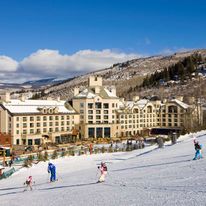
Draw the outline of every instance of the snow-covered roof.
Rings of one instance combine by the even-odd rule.
[[[75,110],[66,108],[65,105],[65,101],[47,100],[27,100],[23,101],[19,100],[10,100],[10,102],[3,102],[2,105],[11,113],[19,114],[24,113],[41,113],[40,108],[56,108],[58,109],[58,113],[75,113]]]
[[[171,102],[174,102],[180,105],[182,108],[186,109],[190,106],[189,105],[177,99],[172,99]]]
[[[79,95],[74,96],[74,98],[87,98],[91,99],[96,97],[99,96],[106,99],[107,98],[119,98],[116,95],[111,92],[106,88],[102,87],[99,87],[99,93],[95,93],[95,89],[94,87],[90,87],[83,90],[83,91],[78,94]]]
[[[140,107],[138,108],[143,109],[146,105],[148,102],[148,100],[146,99],[142,99],[138,101],[130,101],[120,102],[119,107],[122,109],[127,109],[125,108],[131,109],[135,106]]]

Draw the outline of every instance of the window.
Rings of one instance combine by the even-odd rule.
[[[88,108],[92,109],[93,107],[93,103],[88,103]]]
[[[59,117],[57,116],[55,116],[55,120],[59,120]],[[67,119],[69,119],[69,116],[67,116]]]
[[[103,108],[108,109],[109,108],[109,104],[108,103],[104,103],[103,106]]]
[[[63,120],[61,123],[62,127],[64,124]]]
[[[19,134],[19,130],[16,130],[16,134]]]
[[[53,116],[49,116],[49,119],[50,121],[53,120]]]
[[[16,124],[16,127],[19,128],[19,124]]]
[[[34,130],[32,129],[30,129],[30,134],[33,134],[34,132]]]
[[[46,127],[47,125],[47,123],[45,122],[43,122],[43,126]]]
[[[49,126],[53,126],[53,122],[51,122],[50,121]]]
[[[39,127],[42,125],[39,123],[37,123],[36,126]]]
[[[88,110],[88,114],[93,114],[93,110]]]
[[[19,145],[20,142],[19,139],[16,139],[16,145]]]
[[[38,128],[36,131],[37,134],[40,134],[41,132],[40,128],[39,130]]]
[[[64,131],[64,127],[61,127],[61,131]]]
[[[58,132],[59,130],[59,128],[57,126],[55,129],[55,132]]]
[[[37,121],[40,121],[40,116],[37,116]]]
[[[67,116],[67,120],[71,119],[70,118],[70,116]],[[57,120],[58,120],[58,119],[57,118]]]
[[[23,128],[27,128],[27,124],[25,123],[23,123]]]
[[[94,133],[95,135],[95,129],[93,128],[88,128],[88,134],[89,138],[94,138],[95,137]]]
[[[32,139],[28,139],[28,145],[32,145],[33,144],[33,140]]]
[[[43,121],[46,121],[47,120],[47,116],[44,116],[43,119]]]
[[[84,112],[84,110],[80,110],[80,113],[83,114]]]
[[[43,132],[46,133],[47,131],[47,129],[45,128],[43,128]]]
[[[110,138],[110,129],[111,128],[108,127],[104,128],[104,137]]]
[[[49,132],[53,132],[53,129],[51,128],[49,128]]]
[[[108,115],[104,115],[104,119],[108,119]]]
[[[102,107],[102,103],[98,102],[95,103],[95,108],[97,109],[101,109]]]
[[[23,134],[27,134],[27,130],[23,130]]]
[[[19,121],[19,117],[16,117],[16,121]]]
[[[103,129],[101,128],[96,128],[96,137],[98,138],[102,138],[103,136]]]
[[[23,122],[27,121],[27,117],[23,117]]]
[[[108,114],[108,110],[104,110],[104,114]]]
[[[34,127],[34,123],[30,123],[30,127]]]
[[[89,115],[88,118],[89,119],[93,119],[93,116]]]
[[[96,119],[101,119],[101,116],[100,115],[96,115]]]
[[[30,121],[34,121],[34,117],[30,117]]]
[[[93,121],[88,121],[88,124],[93,124]]]
[[[59,126],[59,122],[55,122],[55,126]]]
[[[84,103],[80,103],[80,108],[83,108],[84,107]]]
[[[34,142],[35,145],[40,145],[40,139],[35,139]]]
[[[101,110],[96,110],[96,114],[101,114]]]
[[[61,120],[64,120],[64,116],[61,116]]]
[[[115,106],[115,104],[113,102],[112,105],[113,109]]]

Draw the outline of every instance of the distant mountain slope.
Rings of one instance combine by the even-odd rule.
[[[127,92],[132,87],[134,87],[140,84],[145,76],[153,73],[156,71],[161,70],[182,60],[186,57],[191,55],[195,53],[199,53],[206,57],[206,50],[203,49],[199,50],[194,50],[185,52],[177,53],[167,56],[155,56],[131,60],[123,63],[114,64],[114,65],[108,68],[100,70],[77,77],[72,79],[66,80],[62,83],[48,87],[45,91],[47,95],[43,98],[50,97],[55,98],[59,96],[63,99],[67,99],[73,97],[73,91],[74,87],[80,87],[82,90],[87,84],[87,80],[90,75],[99,75],[103,77],[105,85],[116,85],[117,89],[117,95],[129,98],[129,95]]]

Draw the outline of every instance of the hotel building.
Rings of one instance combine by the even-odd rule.
[[[1,99],[4,101],[0,105],[0,124],[1,132],[4,133],[10,134],[12,138],[12,145],[39,145],[46,142],[54,142],[58,143],[70,141],[73,137],[77,135],[75,131],[76,126],[79,124],[79,114],[68,104],[64,101],[56,100],[26,100],[23,98],[19,100],[12,100],[9,98],[9,94],[6,94],[5,98]]]
[[[175,99],[161,101],[155,98],[149,99],[140,99],[136,95],[132,101],[126,101],[122,98],[117,97],[115,87],[102,86],[102,77],[92,76],[88,78],[88,87],[81,91],[77,88],[74,88],[74,96],[70,102],[57,100],[26,100],[23,98],[16,100],[10,99],[9,94],[2,96],[0,107],[0,132],[11,135],[12,145],[39,145],[46,142],[65,143],[73,141],[77,139],[100,138],[111,138],[128,137],[156,129],[165,129],[173,131],[178,131],[193,123],[197,118],[201,125],[203,120],[201,109],[194,106],[183,103],[182,97]]]

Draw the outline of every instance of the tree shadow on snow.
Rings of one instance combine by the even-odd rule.
[[[170,162],[164,163],[153,164],[147,165],[138,166],[134,167],[120,169],[114,170],[110,170],[113,172],[117,172],[129,170],[138,169],[145,168],[154,167],[166,165],[178,164],[180,163],[192,161],[191,159],[189,160],[183,160]]]
[[[69,185],[59,186],[46,188],[38,189],[41,190],[52,190],[56,189],[69,188],[79,187],[92,185],[97,184],[99,184],[97,182],[94,182],[90,183],[85,183],[81,184]]]

